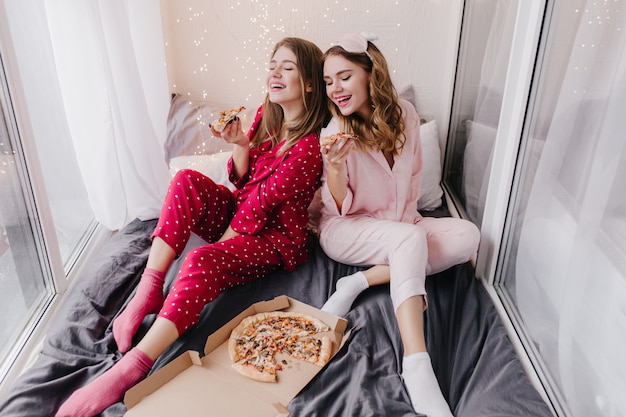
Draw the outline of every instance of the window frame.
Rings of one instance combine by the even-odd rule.
[[[476,261],[476,277],[481,280],[501,318],[518,356],[531,381],[555,415],[567,415],[555,399],[555,392],[551,389],[549,378],[526,347],[530,342],[524,333],[521,322],[505,292],[499,289],[502,259],[508,234],[508,210],[518,183],[515,173],[517,160],[522,146],[524,146],[527,109],[533,102],[533,80],[538,61],[545,49],[542,43],[544,37],[544,22],[548,22],[553,2],[549,0],[519,1],[511,47],[509,65],[507,71],[499,123],[494,144],[492,163],[485,202],[485,209],[480,227],[481,233],[481,240]],[[458,206],[460,200],[453,190],[444,183],[445,196],[454,212],[463,213],[464,209]]]
[[[530,136],[528,119],[532,112],[537,86],[533,84],[540,70],[554,2],[549,0],[530,0],[519,4],[502,102],[501,115],[494,145],[492,165],[490,173],[481,228],[481,238],[476,265],[476,277],[481,279],[502,319],[517,354],[531,380],[555,415],[564,416],[568,415],[558,392],[552,388],[554,384],[548,372],[544,370],[540,359],[528,348],[532,342],[526,333],[521,319],[503,285],[503,271],[510,227],[510,217],[520,176],[516,169],[525,170],[524,164],[518,166],[518,160],[522,155]]]

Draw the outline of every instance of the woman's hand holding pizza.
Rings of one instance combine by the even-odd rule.
[[[349,152],[356,147],[352,136],[347,134],[340,133],[329,137],[322,138],[321,143],[321,153],[327,156],[328,161],[331,166],[337,166],[344,165]]]
[[[214,126],[210,125],[213,136],[221,138],[227,142],[237,145],[244,146],[249,146],[249,139],[247,135],[243,132],[241,124],[241,119],[238,117],[236,117],[227,123],[221,132],[215,130]]]
[[[248,137],[242,129],[241,122],[237,114],[246,109],[244,105],[227,110],[221,111],[218,118],[209,124],[212,132],[213,136],[221,138],[228,142],[236,145],[248,147],[250,141]]]

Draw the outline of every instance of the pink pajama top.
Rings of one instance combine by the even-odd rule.
[[[322,165],[318,132],[313,132],[299,139],[291,149],[281,155],[277,155],[284,141],[275,146],[269,141],[250,149],[248,173],[240,178],[235,177],[232,159],[228,162],[229,178],[236,188],[235,193],[236,210],[230,224],[233,230],[241,234],[260,234],[273,243],[283,260],[285,269],[290,271],[307,259],[306,249],[308,212],[307,208],[320,184]],[[261,106],[247,135],[251,137],[259,126],[262,114]]]
[[[406,141],[400,155],[395,157],[393,169],[389,166],[382,152],[369,149],[362,151],[357,148],[350,152],[346,160],[346,173],[347,193],[340,213],[325,180],[327,169],[323,173],[321,193],[323,205],[321,211],[320,230],[345,216],[363,216],[410,223],[416,223],[421,217],[417,210],[417,201],[419,196],[421,183],[422,159],[420,139],[420,119],[413,106],[405,100],[400,100],[405,124]],[[341,130],[337,119],[333,119],[320,135],[325,136],[337,133]],[[324,157],[324,165],[326,169],[328,162]]]

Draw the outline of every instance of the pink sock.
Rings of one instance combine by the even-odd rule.
[[[143,273],[135,295],[120,315],[115,320],[113,324],[113,335],[120,352],[124,353],[128,351],[132,344],[132,339],[146,315],[158,312],[163,305],[164,299],[163,288],[165,273],[151,268],[146,268]]]
[[[143,352],[135,347],[110,369],[82,388],[74,392],[59,409],[55,417],[94,417],[110,406],[121,400],[125,392],[141,380],[145,378],[154,362]]]

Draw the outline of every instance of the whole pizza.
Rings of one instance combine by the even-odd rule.
[[[325,365],[330,358],[332,350],[332,342],[328,336],[317,334],[329,331],[329,327],[319,319],[303,313],[276,311],[257,314],[244,318],[240,324],[232,330],[229,340],[228,348],[229,356],[233,362],[232,367],[238,372],[247,377],[258,381],[269,382],[277,382],[277,372],[283,368],[277,361],[275,355],[279,353],[285,353],[296,359],[302,360],[320,366]]]

